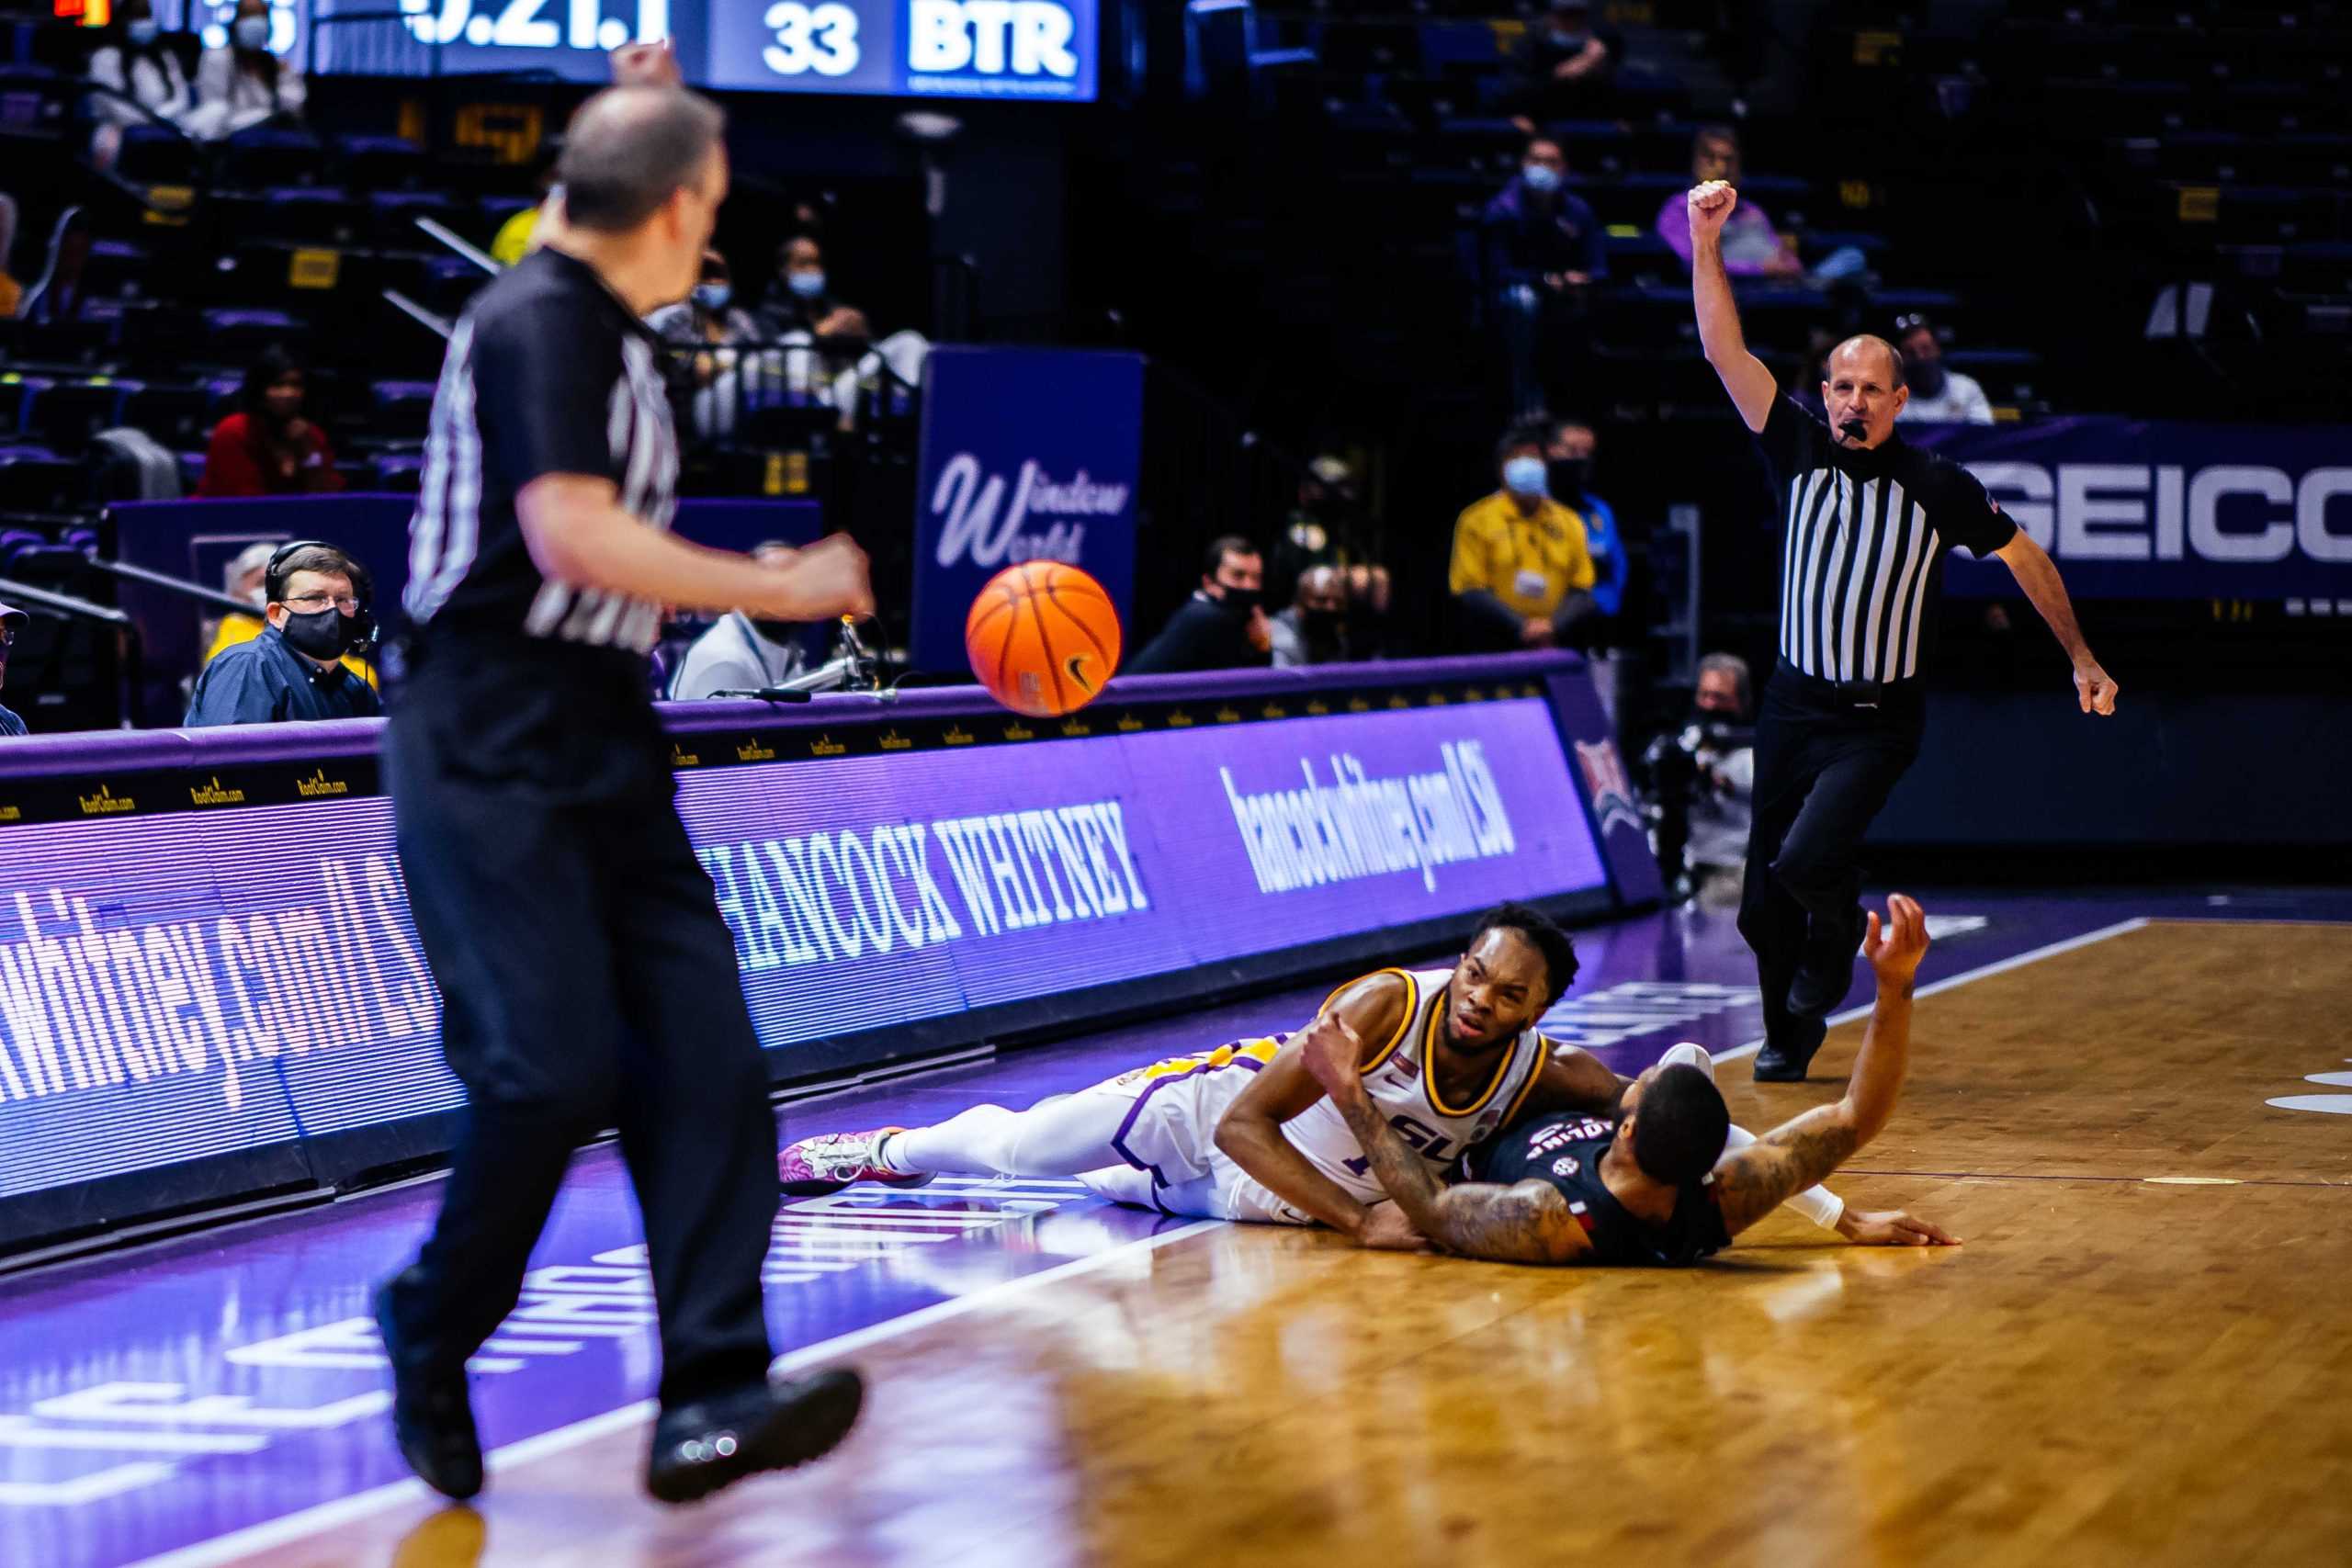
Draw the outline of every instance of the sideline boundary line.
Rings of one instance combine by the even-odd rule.
[[[786,1372],[989,1306],[1013,1296],[1094,1271],[1225,1224],[1224,1221],[1202,1220],[943,1302],[787,1352],[773,1360],[770,1373]],[[420,1480],[410,1478],[336,1499],[130,1564],[128,1568],[218,1568],[250,1554],[297,1541],[408,1502],[444,1502]],[[495,1474],[631,1427],[654,1416],[658,1403],[648,1398],[504,1446],[486,1455],[488,1471]]]
[[[2094,944],[2149,925],[2148,918],[2136,917],[1918,987],[1914,993],[1915,1001],[1967,983],[2022,967],[2045,958]],[[1710,1054],[1716,1065],[1748,1057],[1759,1052],[1765,1042],[1761,1037],[1738,1046]],[[1873,1007],[1861,1006],[1830,1015],[1826,1021],[1831,1027],[1869,1017]]]

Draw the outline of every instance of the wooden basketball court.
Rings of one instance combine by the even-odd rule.
[[[664,1512],[642,1498],[643,1418],[497,1468],[481,1510],[389,1509],[246,1561],[315,1565],[848,1563],[935,1568],[1328,1563],[1952,1564],[2345,1564],[2352,1554],[2352,1119],[2267,1106],[2352,1059],[2352,926],[2155,923],[1921,999],[1912,1085],[1887,1135],[1829,1184],[1860,1207],[1909,1206],[1963,1235],[1960,1250],[1860,1250],[1782,1215],[1708,1267],[1686,1271],[1552,1271],[1357,1252],[1326,1235],[1201,1224],[850,1353],[875,1385],[866,1422],[839,1455],[797,1477],[751,1483],[691,1511]],[[1753,1086],[1738,1061],[1722,1072],[1736,1118],[1760,1131],[1830,1093],[1860,1035],[1853,1023],[1834,1033],[1809,1086]]]

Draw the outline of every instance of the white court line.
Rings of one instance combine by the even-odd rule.
[[[2094,944],[2150,924],[2146,918],[2135,918],[2024,953],[1917,987],[1914,998],[1928,997],[1972,981],[2013,970],[2053,955]],[[1760,1038],[1711,1055],[1719,1065],[1756,1055],[1766,1042]],[[1869,1005],[1831,1014],[1826,1021],[1830,1027],[1869,1016],[1873,1010]]]
[[[1001,1283],[786,1353],[772,1362],[771,1373],[788,1372],[1000,1303],[1008,1298],[1085,1274],[1224,1224],[1222,1221],[1202,1220],[1102,1252]],[[296,1541],[407,1503],[443,1501],[422,1482],[413,1478],[326,1503],[131,1564],[129,1568],[217,1568],[251,1553]],[[494,1474],[647,1421],[657,1413],[657,1402],[648,1399],[507,1445],[487,1455],[488,1469]]]

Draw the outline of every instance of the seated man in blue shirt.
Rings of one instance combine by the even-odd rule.
[[[4,683],[6,663],[18,629],[28,621],[28,613],[0,603],[0,683]],[[0,739],[28,734],[28,728],[22,717],[5,705],[0,705]]]
[[[329,545],[307,544],[279,551],[265,579],[266,626],[256,638],[224,649],[199,673],[185,724],[193,727],[375,716],[383,711],[374,689],[339,662],[343,655],[362,642],[366,632],[356,584],[365,575],[348,556]]]

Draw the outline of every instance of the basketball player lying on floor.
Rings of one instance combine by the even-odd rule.
[[[1114,1201],[1176,1214],[1302,1225],[1320,1223],[1374,1247],[1419,1247],[1425,1240],[1396,1204],[1384,1201],[1379,1178],[1340,1111],[1306,1069],[1304,1035],[1245,1040],[1200,1055],[1173,1058],[1021,1111],[980,1104],[936,1126],[814,1136],[788,1146],[779,1161],[786,1196],[822,1195],[862,1181],[916,1188],[943,1174],[1075,1179]],[[1432,1182],[1465,1151],[1529,1119],[1613,1117],[1628,1084],[1582,1050],[1555,1050],[1534,1026],[1573,980],[1577,964],[1568,937],[1539,911],[1509,903],[1482,918],[1455,968],[1418,973],[1387,968],[1344,985],[1326,1002],[1317,1021],[1346,1030],[1353,1087],[1383,1127]],[[1833,1194],[1792,1190],[1809,1217],[1859,1243],[1901,1243],[1931,1229],[1901,1213],[1848,1213]],[[1708,1062],[1703,1048],[1683,1044],[1668,1060]],[[1725,1148],[1726,1129],[1716,1129],[1714,1151]]]
[[[1470,1258],[1558,1265],[1622,1263],[1687,1264],[1720,1249],[1777,1205],[1826,1177],[1871,1140],[1891,1116],[1905,1072],[1914,976],[1928,944],[1923,911],[1913,899],[1894,895],[1884,925],[1871,912],[1864,952],[1877,977],[1877,1000],[1843,1099],[1798,1116],[1760,1139],[1724,1153],[1729,1116],[1710,1074],[1689,1063],[1660,1063],[1634,1081],[1613,1122],[1570,1111],[1531,1118],[1470,1156],[1471,1180],[1448,1187],[1391,1124],[1355,1071],[1360,1046],[1349,1020],[1329,1010],[1297,1041],[1306,1069],[1329,1091],[1337,1113],[1360,1141],[1374,1176],[1417,1228],[1442,1249]],[[1951,1244],[1954,1239],[1926,1224],[1910,1221],[1899,1242]]]

